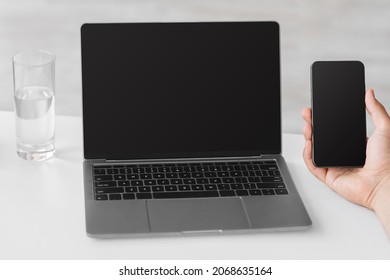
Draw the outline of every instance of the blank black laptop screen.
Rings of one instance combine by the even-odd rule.
[[[244,156],[281,153],[279,26],[274,22],[216,22],[212,23],[134,23],[112,24],[84,24],[81,29],[82,49],[83,109],[84,135],[84,158],[89,159],[119,159]]]

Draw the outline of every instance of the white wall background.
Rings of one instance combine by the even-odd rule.
[[[53,52],[56,56],[56,114],[67,115],[81,115],[81,93],[80,26],[86,22],[176,21],[275,20],[281,24],[281,47],[282,69],[283,131],[300,133],[303,122],[300,117],[300,110],[310,103],[309,69],[312,62],[316,60],[343,59],[357,59],[363,61],[366,66],[366,85],[375,89],[378,97],[390,110],[390,0],[328,0],[324,1],[300,0],[163,0],[0,0],[0,110],[13,110],[12,87],[12,69],[11,58],[14,53],[23,49],[43,49]]]

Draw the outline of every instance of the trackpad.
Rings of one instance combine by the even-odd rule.
[[[147,205],[150,227],[152,232],[171,232],[194,231],[222,230],[241,229],[251,228],[242,200],[239,198],[226,198],[222,199],[208,198],[200,198],[198,199],[157,200],[147,200]]]

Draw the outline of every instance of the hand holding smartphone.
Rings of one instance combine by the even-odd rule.
[[[365,89],[364,66],[360,61],[315,61],[311,67],[312,107],[312,160],[314,165],[318,167],[361,167],[365,165],[366,151],[366,124],[365,101]]]

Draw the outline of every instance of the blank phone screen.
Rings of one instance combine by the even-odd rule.
[[[318,61],[312,64],[312,73],[311,77],[312,85],[312,108],[313,130],[313,162],[316,166],[323,167],[356,167],[364,165],[366,156],[366,129],[364,65],[358,61]]]

